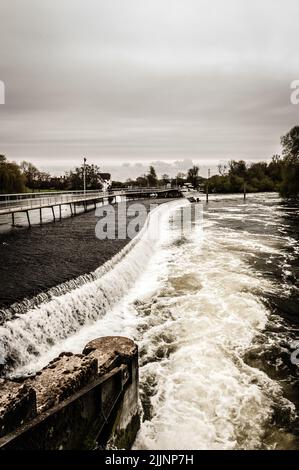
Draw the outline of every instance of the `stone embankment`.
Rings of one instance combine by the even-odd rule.
[[[90,449],[111,447],[121,449],[129,449],[132,445],[139,427],[138,382],[138,348],[132,340],[122,337],[102,337],[88,343],[81,354],[63,353],[52,361],[34,376],[15,380],[0,380],[0,449],[34,449],[38,450],[73,449]]]

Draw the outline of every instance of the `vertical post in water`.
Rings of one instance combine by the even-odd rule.
[[[86,162],[87,160],[84,156],[83,171],[83,176],[84,192],[84,196],[86,193]]]
[[[53,221],[56,222],[55,214],[54,207],[53,205],[52,207]]]
[[[209,185],[210,173],[210,169],[208,169],[208,177],[206,187],[206,201],[208,204],[209,200]]]
[[[31,224],[29,215],[29,211],[27,210],[26,212],[28,224],[29,227],[31,227]]]
[[[39,209],[40,215],[40,225],[42,225],[42,208]]]
[[[61,203],[59,206],[59,210],[60,222],[62,219],[62,212]]]
[[[15,226],[15,216],[13,211],[12,214],[12,226]]]
[[[246,182],[244,180],[244,202],[246,200],[247,190],[246,186]]]

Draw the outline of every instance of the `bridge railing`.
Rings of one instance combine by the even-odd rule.
[[[91,200],[99,197],[103,197],[123,195],[133,193],[156,193],[160,191],[164,191],[167,189],[179,189],[177,188],[168,188],[164,185],[159,187],[152,187],[140,188],[136,187],[126,188],[115,188],[105,191],[86,190],[85,192],[80,190],[70,191],[42,192],[26,193],[4,194],[0,194],[0,210],[19,207],[22,208],[32,208],[35,206],[41,206],[49,204],[61,204],[83,200]]]
[[[101,194],[105,195],[106,193],[98,191],[86,191],[86,194],[82,191],[69,191],[65,192],[48,192],[42,193],[38,192],[34,193],[30,193],[10,194],[0,195],[0,210],[3,209],[19,207],[27,207],[31,208],[35,206],[38,206],[50,204],[56,204],[65,203],[82,199],[91,199],[97,197]]]

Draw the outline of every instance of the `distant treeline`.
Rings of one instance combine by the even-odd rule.
[[[19,165],[13,162],[8,162],[4,155],[0,155],[0,193],[10,193],[38,191],[83,190],[83,167],[78,167],[71,171],[66,173],[62,176],[51,176],[49,173],[38,170],[31,162],[24,161]],[[109,174],[101,173],[100,168],[96,165],[85,164],[86,184],[87,190],[100,189],[102,186],[102,180],[111,178]]]
[[[259,192],[280,191],[283,178],[283,168],[284,164],[282,158],[278,155],[273,157],[271,163],[263,162],[253,163],[249,165],[243,160],[238,161],[232,160],[226,165],[219,165],[219,175],[212,176],[209,181],[209,188],[211,192],[224,193],[234,193],[243,192],[245,186],[247,192]]]
[[[274,155],[270,163],[262,162],[248,164],[242,160],[237,161],[232,160],[225,165],[218,165],[219,174],[215,175],[208,179],[201,177],[197,166],[190,168],[186,174],[180,173],[173,178],[165,174],[158,178],[154,167],[150,166],[148,173],[133,180],[129,179],[125,182],[113,181],[111,187],[152,187],[164,185],[181,186],[187,182],[192,184],[194,188],[205,190],[208,183],[210,192],[225,193],[243,192],[245,185],[247,192],[260,192],[277,191],[285,198],[299,198],[299,126],[295,126],[286,135],[281,138],[282,155]],[[25,161],[18,165],[13,162],[9,162],[4,156],[0,154],[0,193],[7,193],[33,191],[68,190],[83,190],[83,165],[59,177],[53,176],[45,172],[39,171],[34,165]],[[86,189],[98,189],[102,188],[103,174],[97,165],[86,164],[85,168],[86,174]]]
[[[212,176],[209,181],[209,189],[214,192],[223,193],[229,193],[242,192],[245,184],[247,192],[259,192],[278,191],[283,197],[290,198],[298,198],[299,194],[299,126],[297,126],[281,138],[282,152],[282,156],[277,155],[273,156],[270,163],[264,162],[253,163],[248,166],[243,160],[237,161],[231,161],[226,165],[219,165],[219,175]]]

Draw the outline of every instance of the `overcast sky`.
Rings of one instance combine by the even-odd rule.
[[[79,163],[85,154],[90,161],[100,164],[104,171],[114,165],[128,171],[128,161],[140,170],[152,161],[165,161],[165,169],[196,162],[204,168],[232,158],[251,160],[269,159],[272,154],[280,151],[279,137],[299,121],[299,107],[290,104],[290,83],[299,77],[298,0],[0,0],[0,78],[6,85],[6,105],[0,105],[0,153],[5,153],[9,159],[18,161],[28,159],[41,167],[53,170],[66,169]]]

